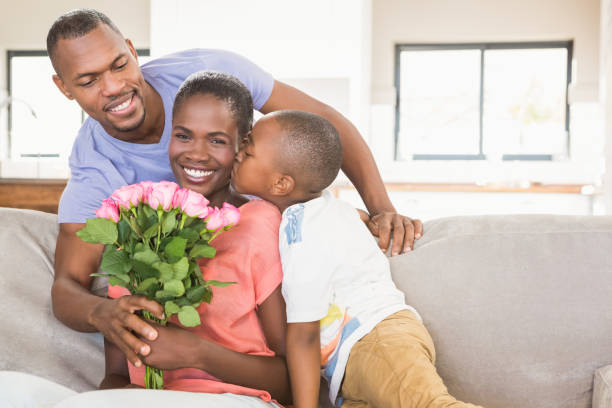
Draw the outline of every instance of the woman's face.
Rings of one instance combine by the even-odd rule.
[[[189,188],[204,195],[214,206],[220,206],[227,198],[229,194],[229,183],[234,157],[237,151],[238,127],[226,103],[209,94],[199,94],[191,97],[184,101],[177,111],[173,118],[172,133],[169,148],[169,158],[171,167],[178,182],[182,188]]]

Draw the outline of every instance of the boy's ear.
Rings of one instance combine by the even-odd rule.
[[[65,85],[63,81],[57,74],[53,74],[52,77],[53,81],[62,94],[64,94],[68,99],[73,100],[74,98],[70,92],[68,90]]]
[[[271,193],[276,196],[286,196],[290,194],[294,190],[295,186],[295,182],[294,178],[288,175],[284,174],[279,174],[274,180],[273,184],[271,188]]]

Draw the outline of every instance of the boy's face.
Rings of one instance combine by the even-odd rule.
[[[136,54],[132,44],[105,24],[101,24],[83,37],[72,39],[59,39],[54,58],[59,75],[52,78],[62,93],[70,99],[75,99],[84,111],[110,132],[127,132],[135,130],[143,123],[146,114],[144,97],[145,81],[138,65]]]
[[[173,118],[173,125],[169,149],[169,158],[171,167],[180,186],[191,189],[202,194],[215,205],[220,205],[218,197],[222,202],[228,190],[230,176],[237,148],[238,134],[238,127],[227,104],[212,95],[194,95],[184,101],[177,111]]]
[[[251,132],[243,143],[240,150],[237,155],[232,173],[232,185],[238,193],[254,195],[265,199],[269,199],[271,189],[274,182],[274,176],[279,174],[278,169],[276,166],[278,150],[278,141],[282,134],[282,130],[275,120],[269,117],[263,117],[256,123]]]

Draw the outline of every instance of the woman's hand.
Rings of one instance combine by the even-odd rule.
[[[149,353],[149,346],[135,336],[132,332],[149,339],[155,339],[157,334],[153,327],[134,313],[138,310],[144,309],[161,318],[163,314],[163,307],[158,303],[143,296],[124,296],[116,299],[104,299],[95,306],[89,316],[89,322],[101,332],[104,336],[121,350],[132,364],[139,366],[141,361],[137,354],[144,355]]]
[[[423,231],[422,222],[417,219],[413,219],[394,212],[383,212],[369,216],[368,220],[364,220],[364,213],[360,212],[361,219],[365,221],[368,228],[373,235],[379,238],[378,243],[380,248],[385,252],[387,252],[391,238],[393,238],[391,253],[391,257],[401,253],[405,253],[413,249],[414,240],[421,238]]]
[[[146,356],[141,357],[144,363],[153,367],[165,370],[170,370],[182,368],[198,368],[202,369],[200,362],[200,357],[203,351],[204,341],[193,333],[180,327],[169,323],[167,326],[153,325],[158,334],[157,338],[153,341],[143,338],[140,339],[150,346],[150,353]]]

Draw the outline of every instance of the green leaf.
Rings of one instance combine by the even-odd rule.
[[[187,277],[189,269],[189,262],[187,258],[188,257],[182,257],[179,261],[173,264],[172,267],[174,271],[174,279],[181,280],[182,280],[186,277]]]
[[[197,286],[189,289],[186,293],[187,298],[193,303],[196,303],[201,301],[202,300],[206,290],[204,286]]]
[[[132,267],[131,262],[127,253],[125,250],[118,250],[112,247],[104,252],[100,268],[104,271],[110,274],[114,275],[121,274],[125,274],[130,271],[131,267]]]
[[[129,225],[132,230],[138,237],[142,237],[142,230],[138,224],[135,218],[130,217],[128,220]]]
[[[172,315],[177,313],[180,311],[180,307],[173,301],[167,301],[164,306],[166,318],[168,318]]]
[[[210,258],[214,257],[216,253],[216,249],[215,248],[205,244],[198,244],[193,247],[189,254],[190,257],[195,258],[203,257]]]
[[[166,234],[170,233],[175,228],[177,224],[176,217],[176,211],[172,211],[170,212],[165,213],[162,219],[162,231],[165,235]]]
[[[139,284],[137,286],[135,292],[139,294],[144,294],[148,292],[154,287],[158,284],[158,279],[153,277],[144,280]]]
[[[208,285],[219,287],[226,287],[235,284],[237,284],[237,282],[225,282],[213,280],[210,280],[206,281]]]
[[[160,272],[159,279],[162,282],[167,282],[174,279],[174,270],[170,264],[163,262],[157,262],[152,266]]]
[[[180,237],[175,237],[165,246],[165,253],[169,256],[174,257],[178,259],[183,257],[185,253],[186,243],[187,245],[187,239]]]
[[[158,231],[158,225],[159,224],[155,223],[154,224],[147,228],[145,231],[143,235],[145,240],[149,240],[153,237],[157,235]]]
[[[204,229],[206,224],[205,223],[202,219],[194,217],[193,222],[188,225],[188,226],[198,232],[198,233]]]
[[[128,241],[131,232],[131,228],[129,222],[125,220],[127,219],[123,216],[117,225],[118,231],[118,242],[122,245]],[[129,218],[129,213],[128,216]]]
[[[164,291],[171,293],[176,297],[180,297],[181,296],[185,293],[185,289],[183,284],[182,281],[178,280],[170,280],[172,281],[165,282],[164,285]]]
[[[142,206],[142,210],[147,218],[152,217],[150,216],[156,215],[156,211],[153,209],[147,204],[143,204]]]
[[[121,286],[126,288],[130,291],[130,286],[128,281],[122,279],[117,276],[109,276],[109,285],[116,286]],[[133,290],[133,286],[131,289]]]
[[[149,265],[141,261],[133,260],[133,268],[136,273],[143,279],[147,279],[152,277],[156,278],[160,278],[160,272],[156,269]]]
[[[149,265],[153,265],[155,262],[159,262],[159,256],[153,251],[150,248],[146,247],[144,249],[140,250],[136,249],[137,253],[136,251],[133,256],[134,260],[142,262]],[[138,249],[138,244],[137,247]]]
[[[207,230],[203,230],[201,234],[200,235],[202,240],[206,243],[208,243],[212,237],[212,233],[211,233]]]
[[[118,236],[117,225],[112,221],[104,218],[86,219],[86,226],[76,233],[85,242],[93,243],[112,244],[117,240]]]
[[[194,327],[201,324],[200,317],[196,309],[192,306],[188,305],[189,306],[183,306],[178,314],[178,318],[181,324],[186,327]]]
[[[192,281],[190,277],[187,277],[183,279],[183,283],[186,290],[192,287]]]
[[[174,301],[179,307],[188,306],[192,304],[185,296],[184,296],[174,299]]]
[[[156,300],[161,304],[165,304],[166,301],[174,299],[175,296],[170,292],[163,290],[159,290],[155,292],[155,300]]]
[[[188,243],[188,245],[190,245],[194,243],[200,239],[200,236],[197,230],[190,228],[185,228],[179,232],[179,236],[186,239]]]

